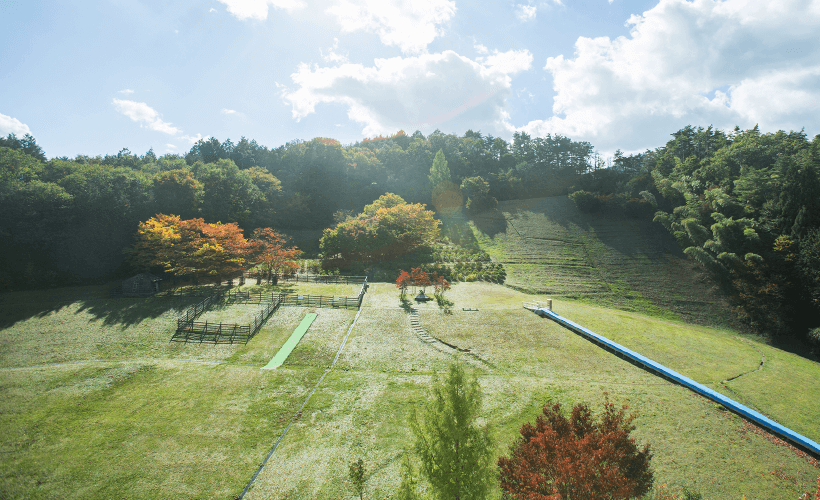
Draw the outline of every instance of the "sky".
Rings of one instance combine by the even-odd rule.
[[[516,131],[538,136],[559,134],[591,143],[599,153],[636,152],[663,146],[673,133],[686,125],[749,129],[758,124],[762,132],[804,130],[810,138],[820,132],[820,0],[524,0],[502,1],[425,0],[0,0],[0,135],[32,133],[48,157],[115,154],[125,147],[140,156],[152,148],[157,155],[187,152],[197,140],[211,136],[236,142],[243,136],[271,148],[293,141],[332,136],[347,145],[366,137],[419,130],[426,135],[437,129],[461,136],[469,129],[509,140]]]

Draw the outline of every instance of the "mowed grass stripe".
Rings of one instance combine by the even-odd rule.
[[[305,334],[318,315],[314,313],[308,313],[289,338],[277,353],[263,369],[269,370],[277,368],[283,364]]]

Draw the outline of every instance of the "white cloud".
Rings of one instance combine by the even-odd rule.
[[[533,5],[526,5],[520,4],[516,6],[516,15],[520,21],[527,21],[536,18],[537,7]]]
[[[805,128],[820,132],[820,61],[816,56],[816,33],[820,32],[820,0],[783,0],[776,2],[759,2],[755,0],[662,0],[654,8],[627,20],[631,28],[629,37],[577,38],[574,58],[550,57],[545,67],[552,75],[555,94],[552,117],[531,122],[520,129],[533,134],[559,133],[592,142],[601,149],[635,149],[648,141],[662,144],[674,130],[687,124],[732,128],[736,124],[746,128],[758,123],[764,130]]]
[[[269,6],[287,10],[292,10],[302,8],[306,5],[300,0],[217,0],[226,5],[229,13],[241,20],[252,18],[252,19],[263,20],[267,19]]]
[[[190,143],[191,144],[193,144],[197,142],[201,139],[205,139],[205,140],[209,139],[210,135],[203,138],[201,134],[197,134],[196,136],[192,136],[186,135],[181,136],[180,139],[184,140]]]
[[[117,92],[126,95],[133,94],[134,92],[134,90],[130,89],[122,89],[124,90],[120,90]]]
[[[336,5],[326,9],[328,13],[336,17],[344,32],[364,31],[377,34],[383,44],[399,47],[402,52],[409,54],[425,53],[427,47],[441,32],[440,26],[450,20],[456,11],[455,1],[449,0],[336,0]]]
[[[320,52],[325,62],[336,63],[336,64],[348,62],[348,58],[345,54],[341,54],[337,52],[339,48],[339,43],[338,38],[334,38],[334,42],[333,46],[329,49],[327,55],[320,51]]]
[[[532,55],[525,50],[496,53],[481,60],[471,60],[452,51],[402,58],[376,59],[373,67],[366,67],[360,64],[345,64],[336,67],[324,68],[301,65],[292,78],[298,89],[291,91],[283,90],[282,94],[286,102],[292,106],[292,116],[298,120],[316,112],[316,106],[321,103],[338,103],[347,107],[349,119],[365,125],[361,133],[368,136],[394,132],[399,129],[430,130],[446,123],[447,129],[459,133],[471,128],[495,133],[508,131],[505,97],[510,94],[511,75],[531,67]]]
[[[477,58],[476,61],[481,63],[485,66],[494,70],[507,74],[513,74],[530,69],[533,61],[533,56],[527,49],[518,51],[513,50],[505,52],[494,51],[493,55]]]
[[[237,117],[245,119],[244,118],[247,116],[243,113],[235,110],[224,108],[220,112],[225,115]]]
[[[114,98],[113,103],[118,112],[147,127],[153,130],[171,135],[181,132],[181,130],[160,119],[159,113],[145,103],[138,102],[127,100],[122,100]]]
[[[19,137],[32,133],[28,126],[17,119],[0,113],[0,136],[5,137],[10,134],[14,134]]]

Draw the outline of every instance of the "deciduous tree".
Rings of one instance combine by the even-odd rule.
[[[285,247],[285,239],[281,234],[270,228],[258,228],[254,230],[250,243],[253,248],[253,261],[262,267],[269,281],[274,274],[292,272],[299,268],[298,259],[303,252],[296,247]]]
[[[243,236],[241,228],[235,223],[219,224],[210,224],[201,219],[182,220],[179,216],[158,214],[147,221],[140,223],[136,242],[131,251],[132,261],[143,266],[160,266],[175,276],[192,275],[196,279],[203,277],[218,277],[231,274],[242,270],[246,267],[251,248],[248,242]]]
[[[325,230],[320,242],[324,266],[347,265],[354,261],[374,262],[392,259],[414,251],[428,244],[438,237],[441,221],[434,219],[432,212],[425,209],[423,204],[408,204],[401,197],[388,192],[370,205],[366,206],[361,214],[338,224],[334,228]]]
[[[522,500],[597,499],[629,499],[646,494],[652,486],[653,478],[650,462],[652,456],[648,444],[641,450],[629,435],[634,428],[631,424],[633,417],[625,415],[626,405],[616,412],[614,404],[607,401],[599,422],[594,419],[586,404],[577,404],[568,419],[563,413],[559,402],[544,407],[534,426],[526,422],[521,429],[521,437],[511,448],[509,457],[500,457],[497,462],[499,468],[501,488],[514,498]]]

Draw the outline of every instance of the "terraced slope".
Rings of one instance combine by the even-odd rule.
[[[582,214],[566,196],[502,202],[496,210],[477,214],[470,223],[479,244],[495,259],[503,263],[507,271],[507,285],[531,293],[577,298],[602,305],[663,316],[672,315],[690,322],[705,324],[732,324],[731,307],[720,296],[711,280],[684,254],[671,236],[658,224],[606,213]]]

